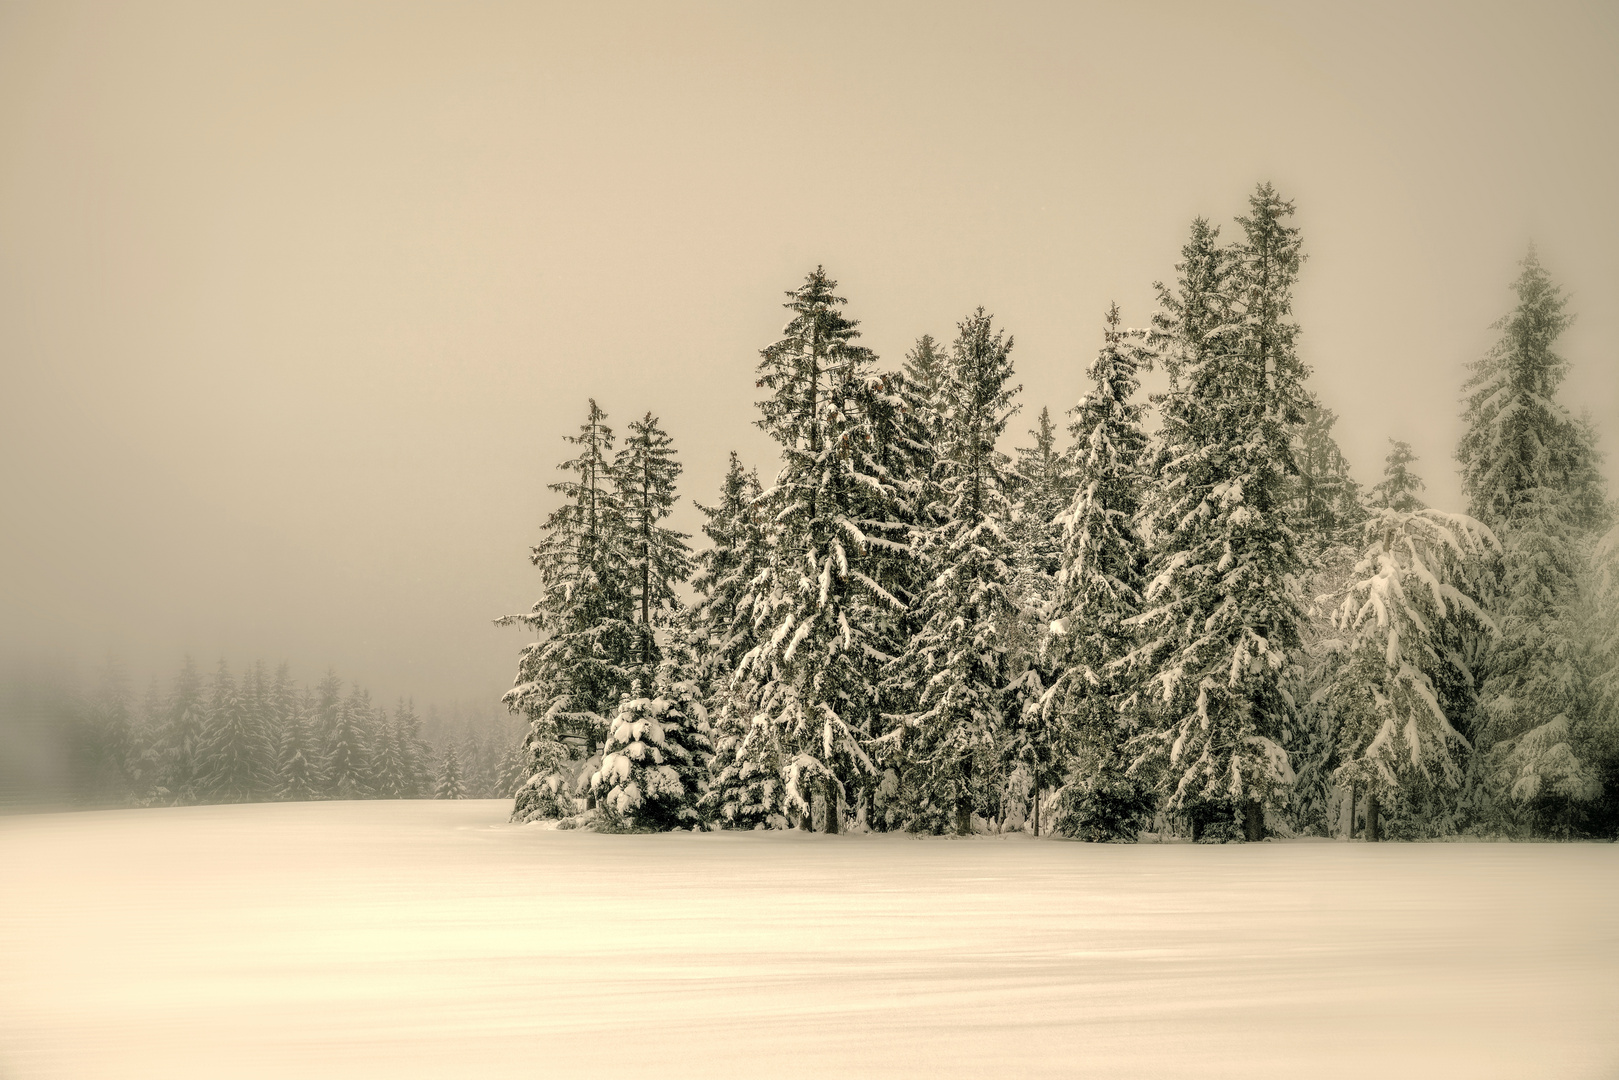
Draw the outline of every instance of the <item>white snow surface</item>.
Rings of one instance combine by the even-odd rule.
[[[291,803],[0,818],[0,1075],[10,1080],[67,1077],[835,1076],[1350,1077],[1616,1077],[1619,1065],[1619,845],[1275,843],[1226,846],[1101,846],[1023,836],[960,838],[736,833],[614,836],[506,824],[507,801]]]

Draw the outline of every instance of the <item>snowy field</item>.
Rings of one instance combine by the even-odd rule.
[[[1619,1077],[1619,845],[1277,843],[1251,846],[1097,846],[1049,840],[728,834],[615,837],[505,825],[507,802],[356,802],[142,810],[0,819],[0,1075],[9,1080],[67,1077],[640,1077],[920,1076],[1341,1077]]]

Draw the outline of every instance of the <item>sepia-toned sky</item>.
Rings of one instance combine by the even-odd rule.
[[[662,417],[686,465],[683,494],[712,500],[730,448],[770,475],[769,445],[752,425],[756,353],[782,325],[781,294],[824,263],[886,364],[983,303],[1013,335],[1028,428],[1040,406],[1070,407],[1111,301],[1142,325],[1196,214],[1230,225],[1259,179],[1295,200],[1309,258],[1295,300],[1303,351],[1359,480],[1376,480],[1389,436],[1413,442],[1434,504],[1462,508],[1452,454],[1464,365],[1487,349],[1529,240],[1572,297],[1565,400],[1601,424],[1610,484],[1619,472],[1619,6],[1587,5],[1158,3],[1153,5],[805,4],[17,3],[0,1],[0,650],[12,657],[120,655],[135,673],[172,671],[182,657],[287,660],[303,680],[330,664],[383,697],[493,702],[511,681],[524,632],[490,625],[535,599],[527,549],[554,500],[546,489],[592,394],[618,427],[648,409]]]

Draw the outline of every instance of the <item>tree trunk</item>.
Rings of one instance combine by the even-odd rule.
[[[828,778],[825,785],[824,798],[826,804],[824,830],[825,834],[838,834],[840,830],[839,792],[836,783],[833,779]]]
[[[1202,837],[1204,829],[1204,820],[1202,814],[1194,810],[1190,817],[1190,824],[1191,838],[1194,843],[1199,842]]]
[[[1034,835],[1038,838],[1040,834],[1040,793],[1038,782],[1036,782],[1033,789],[1033,815]]]
[[[1258,842],[1264,840],[1264,821],[1262,808],[1258,802],[1250,799],[1245,801],[1243,805],[1243,818],[1245,841],[1250,842]]]
[[[1358,802],[1358,792],[1357,785],[1351,784],[1349,791],[1348,839],[1353,840],[1355,836],[1356,814]]]
[[[972,762],[970,756],[962,759],[962,785],[964,790],[958,796],[955,810],[957,834],[965,836],[972,834],[971,823],[972,803],[970,795],[971,787]]]
[[[1380,813],[1379,799],[1375,791],[1369,791],[1367,798],[1365,838],[1367,842],[1376,842],[1381,840]]]

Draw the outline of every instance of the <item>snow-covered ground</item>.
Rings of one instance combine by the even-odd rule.
[[[610,836],[505,825],[506,802],[357,802],[145,810],[0,819],[0,1075],[6,1078],[324,1076],[454,1077],[1109,1076],[1194,1077],[1619,1077],[1619,845],[1281,843],[1245,846],[1101,846],[1017,837],[969,839],[741,834]]]

